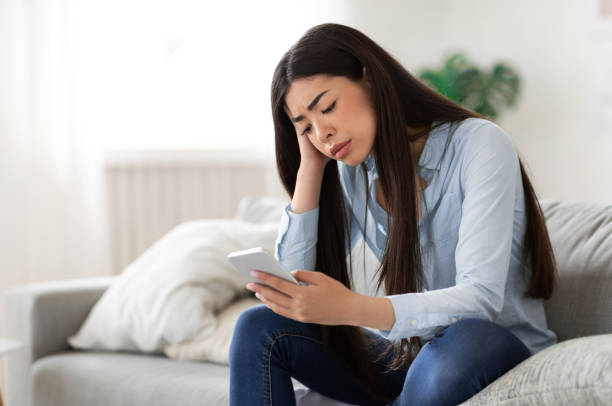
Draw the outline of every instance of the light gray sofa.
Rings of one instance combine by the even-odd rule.
[[[81,352],[69,350],[66,339],[76,332],[91,308],[111,282],[113,277],[39,283],[10,290],[5,296],[5,335],[25,341],[25,350],[6,357],[4,364],[6,406],[89,406],[100,405],[153,406],[227,405],[229,401],[229,367],[220,364],[177,361],[163,357],[136,353]],[[535,404],[558,405],[612,405],[612,206],[541,200],[559,266],[558,284],[552,299],[545,303],[549,327],[558,334],[559,343],[531,357],[501,377],[463,405],[527,405]]]

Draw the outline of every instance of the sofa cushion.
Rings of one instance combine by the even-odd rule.
[[[65,406],[142,406],[180,406],[209,405],[222,406],[229,405],[230,370],[228,366],[214,363],[173,360],[163,356],[145,354],[136,352],[70,351],[44,357],[35,362],[32,367],[33,397],[32,406],[60,405]],[[348,406],[348,404],[333,400],[310,390],[298,381],[292,378],[296,394],[296,401],[299,406]]]
[[[57,405],[70,406],[95,405],[134,406],[229,405],[229,370],[227,366],[210,363],[178,361],[159,356],[122,352],[90,352],[72,351],[45,357],[34,363],[32,371],[33,389],[33,406]]]
[[[493,382],[469,400],[460,405],[464,406],[496,405],[500,406],[521,405],[608,405],[612,403],[612,334],[607,334],[568,340],[544,349],[521,363]]]
[[[612,333],[612,205],[604,206],[592,203],[559,201],[547,199],[540,201],[558,265],[558,274],[557,283],[551,299],[544,302],[548,325],[558,336],[559,341],[581,336]]]

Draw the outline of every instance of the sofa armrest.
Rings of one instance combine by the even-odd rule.
[[[101,277],[41,282],[17,287],[6,291],[4,298],[4,315],[5,325],[4,329],[6,337],[21,340],[25,348],[4,357],[5,402],[13,406],[30,405],[30,367],[37,359],[53,353],[69,350],[67,338],[77,332],[93,306],[117,276],[105,276]]]

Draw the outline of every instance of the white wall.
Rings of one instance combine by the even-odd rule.
[[[450,52],[461,51],[477,64],[487,68],[497,61],[507,61],[520,72],[523,80],[523,93],[517,108],[503,115],[499,123],[509,133],[529,170],[539,197],[612,203],[612,189],[601,185],[601,174],[612,170],[612,160],[606,159],[612,150],[612,125],[595,127],[594,114],[604,66],[612,66],[612,31],[595,32],[589,13],[597,1],[520,0],[511,2],[480,0],[385,1],[357,0],[289,2],[201,2],[144,3],[140,1],[124,2],[75,2],[82,35],[76,45],[83,70],[92,76],[81,78],[82,99],[93,116],[87,119],[97,124],[89,132],[111,148],[224,148],[257,149],[266,153],[273,160],[273,140],[269,104],[269,85],[273,69],[282,54],[309,27],[320,22],[337,22],[351,25],[363,31],[393,53],[411,72],[425,66],[439,66]],[[610,79],[602,77],[610,90]]]
[[[79,37],[74,39],[74,54],[81,73],[76,84],[80,100],[85,104],[84,117],[97,124],[88,128],[90,136],[102,140],[103,147],[113,149],[215,149],[270,150],[273,141],[270,105],[270,84],[274,68],[284,52],[311,26],[343,14],[345,3],[316,0],[305,2],[273,0],[263,2],[241,1],[179,1],[113,0],[103,2],[86,0],[73,2],[72,8]]]

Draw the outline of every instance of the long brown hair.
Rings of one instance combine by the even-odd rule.
[[[300,161],[300,155],[296,132],[284,109],[286,91],[294,80],[319,74],[346,77],[354,81],[361,80],[364,66],[371,83],[371,94],[376,116],[376,135],[372,151],[387,206],[389,236],[379,270],[378,289],[383,282],[387,295],[422,291],[422,267],[417,218],[415,169],[409,143],[427,135],[434,122],[458,122],[470,117],[486,118],[461,106],[441,95],[413,77],[400,63],[376,43],[358,30],[339,24],[322,24],[311,28],[286,52],[276,67],[272,81],[271,100],[275,134],[275,147],[278,173],[287,193],[293,198]],[[336,163],[326,165],[322,182],[319,206],[318,239],[316,250],[316,270],[335,278],[350,289],[351,285],[345,254],[349,244],[349,219],[345,218],[345,206]],[[526,295],[536,298],[551,298],[557,267],[541,209],[534,190],[519,158],[519,162],[525,195],[527,219],[523,258],[525,264],[531,262],[532,278]],[[341,325],[335,326],[320,325],[320,330],[327,349],[339,355],[358,379],[375,399],[387,404],[397,395],[386,392],[381,382],[376,382],[371,369],[372,364],[367,352],[368,341],[361,327]],[[386,349],[395,351],[393,360],[388,366],[388,370],[408,368],[422,347],[417,336],[401,340],[397,348],[393,343]],[[428,129],[424,133],[407,134],[407,127]]]

